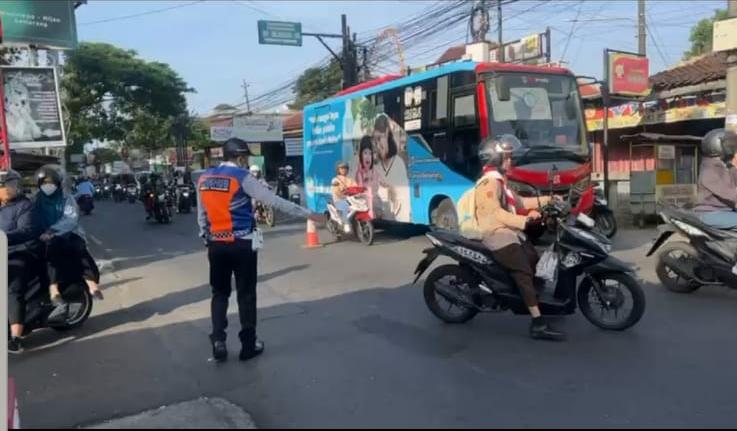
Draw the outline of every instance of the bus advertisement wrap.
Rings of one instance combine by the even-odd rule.
[[[510,134],[519,138],[522,147],[513,157],[514,167],[510,172],[510,180],[530,182],[541,188],[548,186],[548,172],[553,166],[559,169],[557,188],[568,188],[590,174],[590,165],[586,164],[588,147],[585,140],[585,125],[575,78],[567,70],[524,66],[499,65],[460,62],[369,86],[361,86],[343,91],[338,96],[304,107],[304,167],[307,204],[312,211],[324,212],[333,198],[331,186],[339,161],[349,164],[349,176],[366,191],[372,217],[387,221],[433,225],[449,228],[457,227],[457,203],[464,193],[472,187],[482,170],[477,148],[490,129],[493,136]]]

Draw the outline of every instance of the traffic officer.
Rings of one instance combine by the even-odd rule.
[[[263,353],[264,345],[256,336],[256,319],[257,249],[260,245],[260,235],[254,231],[256,224],[253,215],[253,200],[257,200],[290,215],[309,219],[324,224],[326,216],[315,213],[278,197],[248,172],[249,148],[243,140],[231,137],[223,146],[223,162],[218,167],[210,168],[201,175],[197,185],[198,221],[201,237],[207,242],[210,267],[210,283],[212,288],[211,315],[213,329],[210,337],[215,361],[221,362],[227,359],[226,337],[227,311],[231,289],[231,277],[235,275],[241,329],[239,336],[242,346],[239,359],[245,361]]]

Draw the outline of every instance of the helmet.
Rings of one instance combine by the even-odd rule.
[[[16,182],[14,183],[18,183],[21,179],[20,174],[16,171],[11,169],[7,171],[0,171],[0,187],[4,187],[6,184]]]
[[[223,145],[223,156],[226,160],[230,159],[234,159],[240,156],[246,156],[250,155],[250,151],[248,146],[246,142],[238,138],[229,138]]]
[[[261,168],[257,165],[254,165],[250,166],[249,170],[252,175],[259,174],[261,173]]]
[[[510,154],[522,147],[521,142],[514,135],[506,134],[496,138],[488,138],[481,143],[478,152],[478,157],[484,165],[492,165],[497,167],[501,166],[503,159],[503,154]]]
[[[285,168],[285,170],[287,173],[291,173],[293,170],[292,166],[291,165],[287,165]]]
[[[45,165],[38,170],[35,175],[36,180],[39,187],[42,185],[47,178],[51,178],[56,186],[61,188],[63,176],[59,170],[54,167],[49,165]]]
[[[726,159],[732,159],[737,151],[737,135],[722,128],[711,130],[702,138],[701,149],[702,155],[706,157],[718,157]]]

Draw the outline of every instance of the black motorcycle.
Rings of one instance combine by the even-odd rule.
[[[113,187],[112,193],[114,202],[119,203],[124,202],[126,198],[126,193],[124,189],[122,184],[116,183]]]
[[[704,286],[726,286],[737,290],[737,232],[717,229],[705,224],[694,214],[671,207],[664,207],[660,213],[665,225],[659,226],[660,234],[646,255],[650,256],[659,250],[657,257],[656,272],[660,281],[667,289],[679,293],[691,293]],[[680,240],[667,243],[665,242],[675,234],[681,236]]]
[[[152,199],[153,205],[153,215],[156,221],[161,224],[167,224],[173,221],[172,213],[171,209],[172,205],[171,197],[169,192],[165,190],[157,192],[159,194],[154,194],[153,192],[149,192],[149,198]]]
[[[130,204],[135,204],[138,198],[139,194],[138,187],[134,184],[130,184],[126,186],[125,194],[126,192],[127,199]]]
[[[541,311],[544,315],[567,315],[575,313],[577,305],[586,318],[594,325],[607,330],[625,330],[636,324],[641,318],[645,309],[645,295],[630,266],[609,255],[611,244],[608,239],[592,230],[594,223],[588,216],[580,215],[574,219],[569,216],[570,204],[554,203],[542,209],[544,220],[555,225],[555,240],[552,247],[556,261],[557,279],[554,292],[547,291],[544,280],[536,279]],[[415,283],[437,257],[443,255],[458,262],[437,267],[428,276],[424,285],[424,299],[431,312],[440,319],[449,323],[465,323],[481,312],[496,312],[509,310],[516,314],[529,314],[520,292],[510,275],[494,261],[488,249],[479,241],[467,239],[453,232],[435,230],[426,235],[434,246],[423,251],[426,255],[419,263],[415,271]]]
[[[590,216],[595,220],[595,229],[608,238],[613,238],[617,231],[617,223],[613,211],[608,206],[608,202],[605,198],[602,189],[597,186],[595,192],[594,204]]]
[[[102,189],[102,185],[98,183],[93,183],[94,190],[94,194],[93,197],[95,200],[99,200],[103,198]],[[76,185],[75,188],[76,190]]]
[[[82,195],[77,198],[77,204],[82,214],[86,215],[90,215],[94,207],[93,197],[89,195]]]
[[[192,201],[193,191],[191,185],[178,185],[177,188],[177,194],[178,198],[177,207],[179,213],[190,213],[192,208]]]
[[[58,308],[52,304],[49,295],[49,283],[46,274],[45,261],[34,257],[29,271],[30,277],[25,295],[26,309],[24,327],[24,335],[41,328],[50,328],[60,331],[70,330],[80,326],[86,321],[92,312],[93,300],[81,275],[81,271],[75,271],[77,275],[71,275],[70,268],[78,268],[78,263],[70,262],[62,267],[60,277],[60,291],[66,304]],[[39,245],[34,245],[34,251],[23,251],[37,258]],[[29,247],[19,246],[25,250],[29,250]]]

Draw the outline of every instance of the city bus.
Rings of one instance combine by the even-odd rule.
[[[330,185],[338,162],[347,162],[351,168],[349,174],[361,186],[365,187],[371,203],[371,215],[377,220],[429,225],[450,229],[457,228],[456,203],[480,176],[482,167],[477,154],[479,143],[486,138],[512,134],[522,143],[522,148],[513,154],[513,167],[508,173],[511,185],[524,195],[534,193],[529,184],[545,192],[553,188],[558,193],[566,193],[572,188],[590,192],[591,148],[587,141],[583,109],[576,78],[568,69],[557,67],[464,61],[445,65],[407,76],[390,75],[343,90],[331,98],[304,107],[304,166],[306,202],[311,211],[324,212],[332,197]]]

